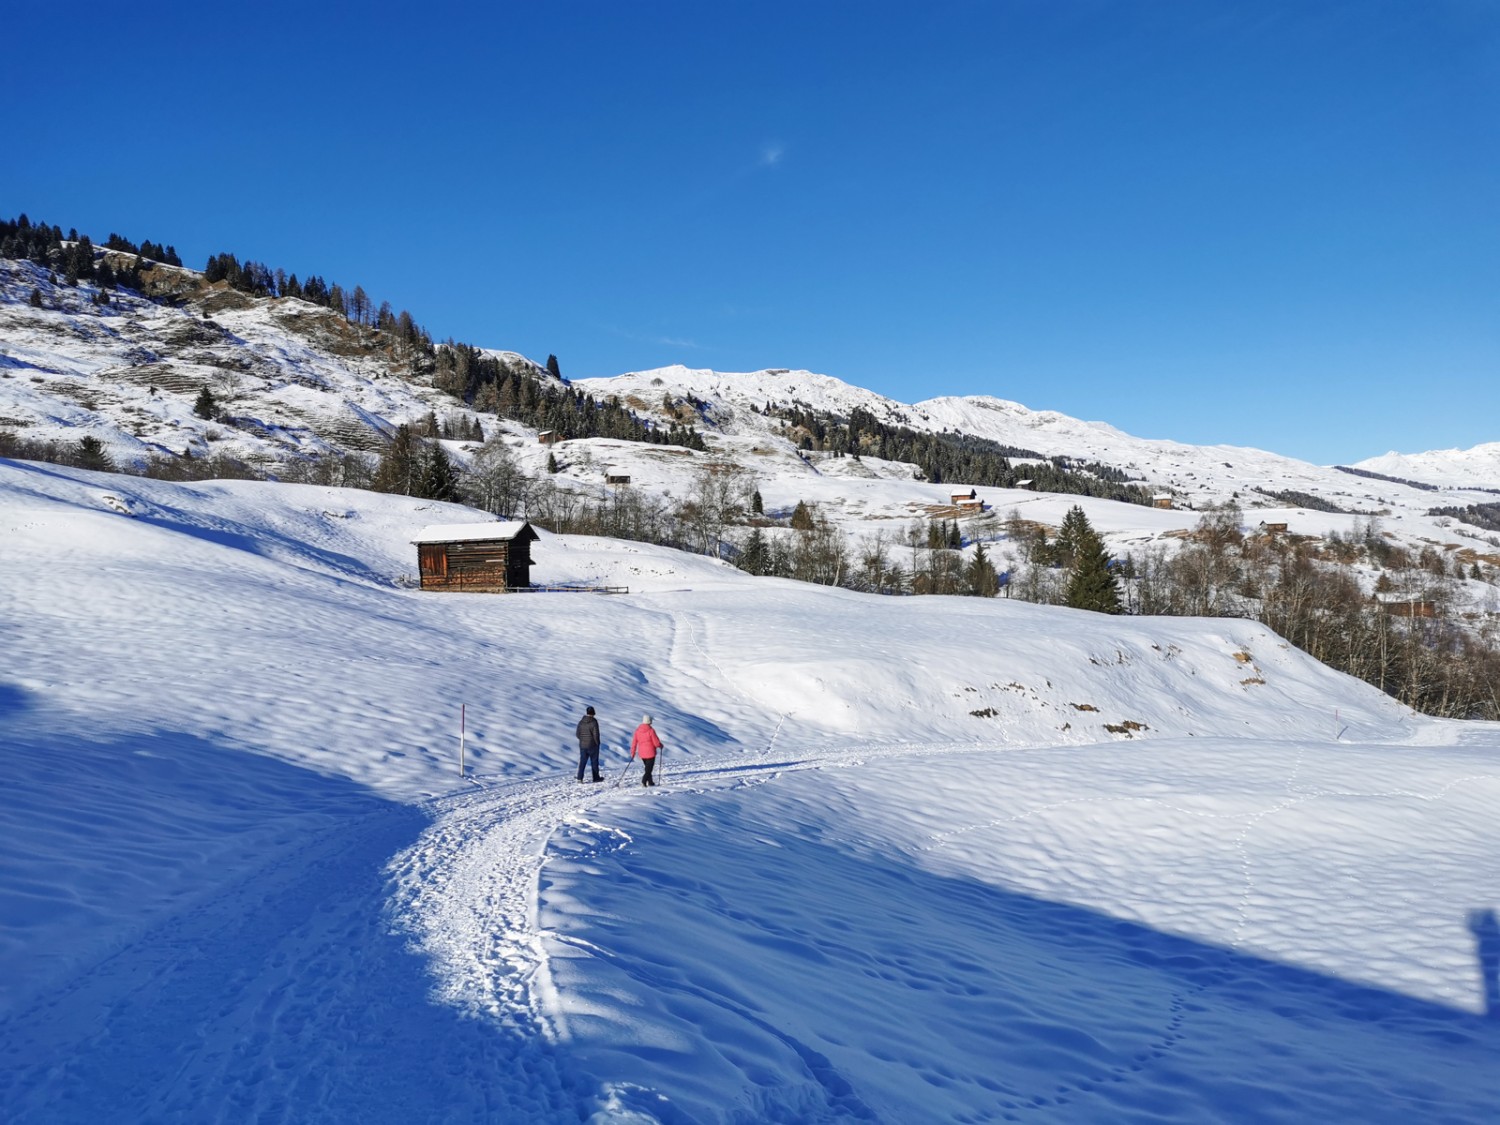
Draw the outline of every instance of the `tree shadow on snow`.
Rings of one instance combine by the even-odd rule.
[[[0,983],[0,1118],[10,1123],[262,1120],[397,1122],[551,1118],[567,1098],[542,1047],[435,1001],[428,962],[408,949],[385,915],[391,858],[415,840],[429,820],[416,808],[388,802],[349,782],[177,733],[159,731],[103,743],[5,737],[6,799],[0,810]]]
[[[1500,921],[1494,909],[1473,911],[1469,916],[1469,925],[1475,939],[1487,1015],[1493,1020],[1500,1020]]]

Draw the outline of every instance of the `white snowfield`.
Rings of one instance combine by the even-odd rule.
[[[1417,480],[1440,487],[1455,488],[1486,488],[1493,491],[1500,485],[1500,442],[1486,442],[1468,449],[1437,450],[1408,455],[1394,451],[1359,462],[1355,467],[1366,469],[1407,480]]]
[[[7,1122],[1491,1121],[1500,1102],[1500,728],[1423,719],[1246,621],[1107,617],[998,600],[876,597],[745,576],[717,562],[639,544],[542,534],[532,580],[630,587],[629,595],[420,593],[411,583],[420,528],[490,520],[478,511],[367,493],[235,482],[183,485],[0,460],[0,1118]],[[605,737],[605,784],[576,784],[575,722],[595,705]],[[646,712],[665,741],[659,787],[645,790],[623,747]],[[461,706],[468,777],[458,774]]]

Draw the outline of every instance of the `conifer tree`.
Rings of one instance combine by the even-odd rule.
[[[983,542],[976,543],[975,555],[966,569],[965,576],[968,591],[972,596],[995,597],[999,590],[999,580],[997,572],[986,551]]]
[[[459,497],[458,479],[450,460],[439,442],[433,440],[421,456],[421,466],[417,487],[412,494],[423,498],[442,501],[457,501]]]
[[[804,501],[799,500],[791,516],[790,523],[791,527],[798,530],[813,530],[814,522],[811,512]]]
[[[406,495],[412,495],[421,466],[417,441],[408,425],[402,424],[383,453],[370,486],[373,491]]]
[[[738,568],[752,575],[765,575],[771,573],[772,555],[770,548],[759,526],[753,528],[745,544],[737,561]]]
[[[1079,507],[1075,506],[1064,520],[1064,529],[1068,534],[1072,557],[1071,568],[1063,603],[1071,607],[1111,614],[1122,613],[1119,589],[1103,541],[1093,529]]]
[[[1071,568],[1073,567],[1082,542],[1086,537],[1093,534],[1093,530],[1080,506],[1074,505],[1066,514],[1053,545],[1053,550],[1056,560],[1060,565]]]
[[[114,465],[103,445],[96,437],[86,436],[79,440],[76,456],[76,463],[79,468],[97,471],[113,471]]]
[[[194,404],[193,411],[196,416],[206,420],[214,418],[218,409],[216,400],[205,384],[200,390]]]

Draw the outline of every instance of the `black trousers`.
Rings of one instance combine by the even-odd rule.
[[[577,777],[580,782],[584,778],[585,765],[592,766],[592,780],[596,782],[601,781],[599,755],[600,751],[598,747],[586,748],[580,747]]]
[[[644,770],[642,782],[643,785],[654,786],[656,783],[653,777],[653,772],[656,761],[656,756],[642,759]]]

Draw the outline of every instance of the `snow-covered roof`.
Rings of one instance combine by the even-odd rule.
[[[480,523],[432,525],[422,529],[410,542],[416,544],[446,542],[502,540],[512,540],[524,529],[530,527],[526,520],[512,520]]]

